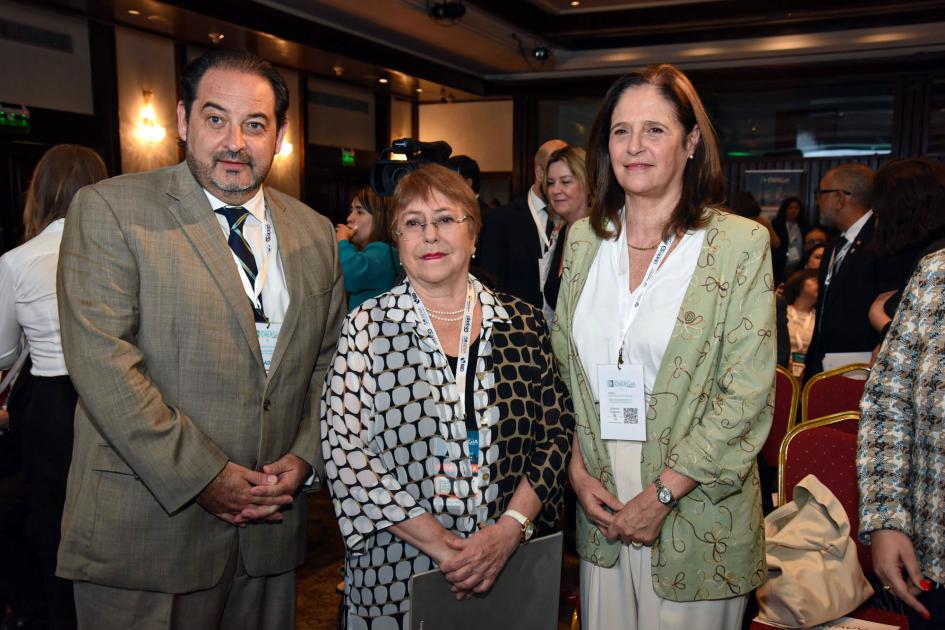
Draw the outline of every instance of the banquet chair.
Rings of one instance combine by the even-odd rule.
[[[795,485],[809,474],[814,474],[835,495],[846,511],[850,524],[851,536],[855,543],[859,560],[864,572],[868,574],[872,572],[870,549],[859,542],[857,533],[859,525],[859,496],[856,467],[857,435],[860,412],[844,412],[800,423],[791,430],[783,440],[779,454],[778,505],[783,505],[792,499]],[[869,621],[897,626],[904,630],[908,630],[908,621],[904,615],[889,611],[871,607],[867,603],[851,612],[848,616]],[[754,620],[750,630],[767,630],[774,627]]]
[[[858,411],[865,384],[865,378],[870,373],[868,364],[859,363],[844,366],[816,374],[807,381],[801,395],[801,422],[806,422],[814,418],[820,418],[837,413]]]
[[[809,474],[814,474],[835,495],[846,511],[850,522],[851,535],[856,542],[858,555],[864,572],[870,572],[872,568],[869,548],[858,542],[856,534],[859,524],[859,494],[856,472],[857,431],[860,417],[859,412],[842,412],[799,424],[787,434],[782,443],[779,456],[778,491],[778,506],[783,505],[793,499],[793,491],[796,484]]]
[[[778,366],[776,371],[774,411],[771,428],[760,454],[772,469],[777,469],[780,446],[784,437],[795,425],[800,390],[800,386],[796,377],[783,367]]]

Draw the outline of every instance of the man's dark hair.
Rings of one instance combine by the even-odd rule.
[[[284,78],[270,62],[244,50],[212,49],[190,62],[185,68],[181,77],[181,91],[187,119],[189,121],[192,105],[195,100],[200,82],[208,70],[216,68],[231,70],[257,75],[268,80],[274,92],[276,124],[279,128],[285,123],[289,104],[289,95],[287,85]]]
[[[480,190],[480,169],[477,162],[469,156],[463,155],[458,155],[449,158],[444,165],[451,170],[458,172],[463,178],[472,180],[472,189],[477,195]]]

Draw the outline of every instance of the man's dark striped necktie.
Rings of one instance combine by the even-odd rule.
[[[249,281],[251,287],[254,287],[258,271],[255,259],[248,242],[243,235],[242,230],[249,213],[244,207],[223,207],[214,211],[225,217],[229,226],[229,232],[228,243],[231,249],[236,256]],[[262,297],[260,294],[259,299],[260,309],[250,302],[253,308],[255,321],[259,323],[265,323],[266,319],[262,305]]]

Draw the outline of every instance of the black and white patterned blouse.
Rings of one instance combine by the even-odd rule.
[[[326,474],[340,528],[346,547],[346,596],[349,629],[391,629],[407,627],[410,576],[435,567],[431,558],[387,531],[388,526],[429,512],[447,529],[465,538],[502,515],[520,480],[526,477],[543,505],[535,526],[546,531],[556,528],[573,428],[572,405],[554,362],[541,312],[515,297],[494,293],[472,280],[483,311],[477,358],[471,363],[470,378],[474,378],[476,422],[480,428],[479,493],[473,492],[473,476],[466,436],[466,423],[458,412],[459,393],[431,330],[418,320],[405,282],[379,297],[368,300],[347,316],[325,384],[321,425]],[[442,490],[444,482],[451,489],[446,497]]]

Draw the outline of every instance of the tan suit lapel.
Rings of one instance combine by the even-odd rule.
[[[285,277],[285,282],[289,296],[289,305],[277,341],[270,366],[269,377],[275,374],[284,355],[298,323],[303,300],[302,279],[303,271],[298,253],[301,247],[297,231],[292,229],[286,207],[266,190],[265,196],[278,243],[278,250]]]
[[[263,363],[256,332],[253,314],[230,250],[217,219],[202,188],[192,175],[186,163],[181,163],[175,170],[167,191],[174,201],[169,202],[168,208],[178,221],[187,237],[210,270],[236,317],[252,352],[262,367]],[[181,282],[186,284],[186,279],[182,277]]]

